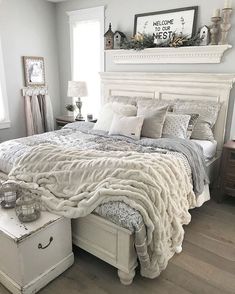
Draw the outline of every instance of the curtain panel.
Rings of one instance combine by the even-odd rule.
[[[50,98],[48,94],[40,94],[36,95],[24,95],[25,103],[26,126],[27,130],[27,136],[38,134],[45,132],[52,131],[54,130],[54,120],[52,106]]]

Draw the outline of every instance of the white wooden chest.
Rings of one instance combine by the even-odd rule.
[[[47,212],[42,212],[41,218],[34,222],[25,224],[20,223],[15,213],[14,209],[6,210],[0,208],[0,282],[13,293],[23,293],[27,294],[31,293],[35,293],[64,271],[74,263],[74,257],[72,251],[71,228],[71,224],[70,220]]]

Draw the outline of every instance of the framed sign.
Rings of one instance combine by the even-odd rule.
[[[26,86],[41,86],[45,85],[45,73],[44,58],[42,57],[34,57],[24,56],[23,58],[24,68],[25,78],[25,82]]]
[[[194,6],[192,7],[188,7],[177,9],[162,11],[140,14],[135,15],[134,28],[134,36],[138,33],[145,34],[153,34],[156,45],[157,44],[167,41],[174,33],[178,35],[183,35],[189,38],[193,36],[196,32],[196,23],[198,11],[198,6]]]

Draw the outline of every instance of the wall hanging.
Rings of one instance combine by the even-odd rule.
[[[41,86],[45,85],[45,71],[44,58],[42,57],[36,57],[24,56],[23,59],[24,70],[25,78],[25,85],[28,86]]]

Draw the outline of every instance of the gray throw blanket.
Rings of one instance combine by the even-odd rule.
[[[205,161],[203,159],[203,151],[201,147],[197,144],[188,140],[177,138],[172,139],[168,138],[155,139],[151,139],[145,138],[147,139],[142,139],[140,144],[144,146],[151,146],[157,148],[161,148],[173,151],[182,153],[187,159],[189,163],[192,173],[194,192],[196,196],[200,195],[203,191],[205,184],[209,184],[209,180],[206,171]]]

